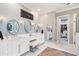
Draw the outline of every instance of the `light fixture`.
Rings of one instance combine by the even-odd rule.
[[[37,24],[41,27],[43,25],[41,24]]]
[[[47,17],[49,15],[45,14],[44,16]]]
[[[39,11],[41,11],[41,9],[36,9]]]
[[[2,21],[6,19],[5,18],[4,16],[0,16],[0,23],[4,22]]]
[[[18,22],[21,24],[23,24],[23,21],[21,20]]]

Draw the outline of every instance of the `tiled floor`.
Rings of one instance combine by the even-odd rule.
[[[69,45],[67,46],[62,44],[50,42],[46,42],[40,46],[39,47],[35,52],[29,52],[24,55],[25,56],[36,56],[42,52],[42,51],[48,47],[54,48],[60,50],[68,52],[72,54],[75,54],[75,46],[73,45]]]

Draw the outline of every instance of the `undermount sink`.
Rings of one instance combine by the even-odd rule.
[[[31,34],[28,35],[30,36],[35,36],[37,34],[33,33]]]

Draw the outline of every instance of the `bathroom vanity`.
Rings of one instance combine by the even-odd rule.
[[[40,33],[36,34],[32,34],[31,36],[28,34],[18,35],[14,36],[10,36],[6,37],[5,35],[4,40],[0,40],[0,56],[15,56],[19,55],[17,56],[21,55],[26,52],[30,51],[30,45],[32,44],[34,46],[42,44],[44,42],[43,35]],[[36,39],[36,41],[32,43],[30,43],[31,40],[35,39]]]
[[[6,35],[2,36],[5,38],[2,40],[0,40],[0,56],[19,56],[26,52],[30,51],[30,46],[34,46],[33,47],[40,45],[44,42],[44,34],[41,34],[43,33],[36,31],[40,28],[36,27],[38,28],[34,27],[35,28],[37,29],[33,29],[35,30],[32,29],[32,26],[31,22],[27,19],[22,18],[23,21],[24,19],[24,22],[20,24],[18,21],[19,20],[13,19],[9,20],[7,23],[5,30],[7,30],[7,31]],[[31,32],[31,30],[34,30],[32,31],[34,32]],[[21,34],[20,31],[22,31],[22,32]],[[21,29],[22,27],[22,30]],[[33,41],[34,40],[36,41]]]

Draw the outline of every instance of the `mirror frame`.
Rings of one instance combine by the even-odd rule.
[[[19,22],[17,20],[13,19],[14,20],[10,20],[7,22],[7,26],[5,27],[7,27],[7,31],[11,34],[14,35],[19,32]],[[18,28],[17,32],[13,33],[11,33],[8,29],[8,24],[9,22],[13,22],[14,21],[17,23],[18,27]]]
[[[24,23],[24,28],[25,32],[30,33],[31,29],[32,29],[32,25],[30,21],[31,20],[26,20]],[[31,26],[29,31],[26,30],[26,22],[28,21],[30,25]]]

